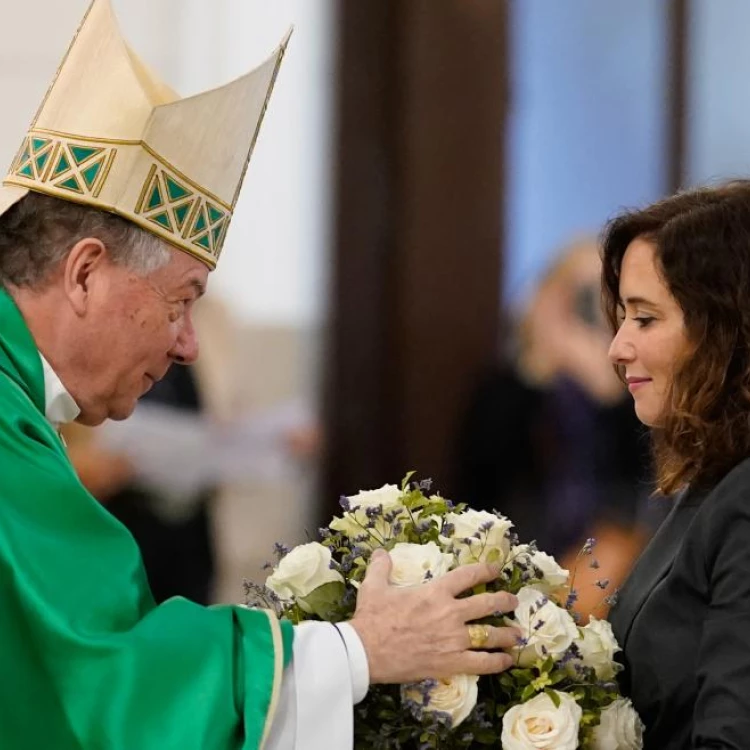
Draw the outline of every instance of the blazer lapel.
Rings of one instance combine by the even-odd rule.
[[[676,500],[675,505],[635,565],[629,577],[618,594],[618,601],[612,609],[609,618],[619,644],[623,649],[635,618],[656,586],[669,573],[684,536],[700,505],[699,499],[686,492]]]

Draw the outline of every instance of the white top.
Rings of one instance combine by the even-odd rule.
[[[296,626],[292,660],[284,675],[279,704],[264,750],[350,750],[353,746],[353,706],[365,698],[369,685],[369,671],[366,653],[360,638],[352,626],[347,623],[340,623],[336,626],[321,622],[309,622]],[[48,362],[40,353],[44,374],[45,396],[45,416],[57,430],[61,424],[74,421],[80,413],[80,409]]]

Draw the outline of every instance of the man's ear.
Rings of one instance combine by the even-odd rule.
[[[68,255],[63,267],[65,293],[77,315],[83,315],[87,309],[90,299],[93,276],[97,271],[102,269],[108,260],[106,248],[102,241],[96,238],[84,238],[75,244]]]

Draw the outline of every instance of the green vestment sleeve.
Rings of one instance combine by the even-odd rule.
[[[20,314],[9,297],[0,290],[0,749],[18,750],[254,750],[260,748],[274,713],[284,666],[291,656],[292,628],[267,613],[238,607],[204,608],[181,598],[156,607],[151,596],[136,544],[125,528],[91,497],[77,479],[58,436],[44,417],[44,388],[40,357]]]

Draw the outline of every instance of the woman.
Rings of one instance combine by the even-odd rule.
[[[603,281],[606,312],[616,333],[609,354],[630,388],[638,418],[652,429],[658,486],[664,494],[679,492],[672,511],[636,565],[609,619],[623,651],[622,689],[631,697],[646,726],[645,749],[674,750],[688,748],[740,749],[750,747],[750,411],[750,181],[738,181],[716,188],[684,193],[615,219],[607,228],[603,246]]]
[[[597,537],[599,570],[579,566],[577,611],[584,616],[605,616],[602,593],[593,582],[605,577],[618,587],[648,539],[642,511],[652,487],[647,431],[633,413],[629,395],[605,358],[611,337],[600,307],[601,260],[599,243],[583,239],[563,248],[533,294],[513,336],[513,354],[484,372],[464,415],[457,445],[460,496],[474,508],[490,510],[496,507],[513,520],[521,540],[535,539],[541,548],[557,557],[564,568],[572,565],[587,537]]]

